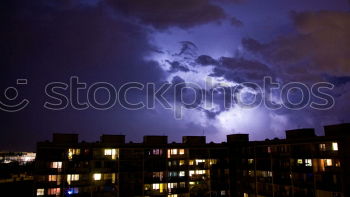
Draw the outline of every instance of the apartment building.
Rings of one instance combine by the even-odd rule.
[[[325,126],[325,136],[316,136],[313,129],[302,129],[286,131],[286,139],[276,139],[261,141],[249,141],[248,134],[233,134],[227,136],[227,142],[217,143],[206,143],[206,136],[184,136],[181,143],[169,143],[167,136],[144,136],[142,143],[125,143],[125,135],[103,135],[98,142],[79,142],[77,134],[54,134],[52,141],[41,142],[37,143],[37,154],[35,166],[35,186],[33,196],[126,196],[191,197],[195,196],[206,197],[226,196],[243,197],[288,196],[303,197],[344,197],[349,196],[349,156],[350,123],[340,125]]]
[[[286,196],[309,197],[344,197],[349,196],[349,158],[349,138],[350,126],[345,125],[325,126],[325,136],[316,136],[313,129],[303,129],[286,131],[286,139],[277,139],[253,142],[249,142],[244,148],[239,148],[239,150],[244,152],[240,169],[243,169],[243,178],[236,180],[240,186],[236,196],[252,197],[250,196],[263,196],[282,197]]]

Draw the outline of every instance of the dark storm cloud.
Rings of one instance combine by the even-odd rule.
[[[247,49],[253,52],[258,52],[264,49],[265,45],[262,44],[258,41],[254,39],[250,38],[243,38],[242,41],[242,45]]]
[[[182,71],[183,72],[188,72],[190,71],[188,67],[183,65],[181,65],[181,63],[177,61],[172,61],[172,62],[168,60],[167,61],[170,65],[171,66],[169,72],[173,73],[176,72]]]
[[[228,80],[238,82],[240,83],[245,82],[253,82],[262,83],[263,80],[265,76],[274,76],[274,73],[266,65],[259,62],[245,59],[241,58],[230,58],[224,57],[220,59],[221,61],[221,67],[216,67],[214,71],[215,71],[213,75],[222,73],[224,77]]]
[[[220,111],[216,112],[208,110],[201,108],[203,109],[199,109],[205,113],[207,118],[210,119],[215,119],[217,116],[218,115],[222,112]]]
[[[177,54],[175,55],[180,56],[188,56],[192,57],[196,56],[196,52],[198,49],[196,45],[192,42],[188,41],[183,41],[179,43],[182,45],[180,52]]]
[[[79,77],[82,82],[91,83],[101,81],[109,82],[117,86],[124,82],[134,81],[143,82],[156,82],[162,79],[164,73],[155,62],[144,60],[146,56],[153,52],[156,47],[149,44],[149,31],[143,27],[129,22],[121,17],[117,18],[109,14],[108,10],[103,3],[92,6],[85,4],[71,4],[71,1],[35,1],[13,0],[1,5],[0,53],[2,54],[1,63],[2,67],[1,78],[1,89],[14,84],[17,78],[27,78],[30,84],[22,91],[20,96],[31,100],[30,106],[23,111],[10,115],[4,112],[0,112],[3,123],[2,128],[4,132],[1,138],[2,147],[12,148],[11,146],[23,147],[27,149],[34,146],[34,142],[44,138],[49,139],[51,132],[68,132],[93,133],[120,128],[133,123],[126,121],[121,121],[117,127],[114,122],[128,114],[120,111],[111,113],[98,114],[95,110],[77,111],[70,109],[59,112],[46,111],[43,107],[43,103],[48,99],[45,95],[45,85],[51,81],[68,82],[70,77],[74,75]],[[32,142],[25,143],[29,139],[23,136],[31,136]]]
[[[268,66],[258,61],[254,60],[250,60],[243,57],[221,57],[216,59],[208,55],[197,55],[198,49],[194,43],[186,41],[180,42],[181,48],[179,52],[170,56],[180,58],[181,61],[175,61],[165,60],[170,66],[169,72],[175,73],[176,72],[196,72],[201,69],[196,65],[205,66],[213,66],[213,73],[209,75],[212,77],[223,77],[230,81],[237,82],[258,81],[262,83],[264,76],[269,76],[273,77],[274,73]]]
[[[223,99],[232,96],[228,89],[228,94],[214,93],[213,103],[220,106],[208,109],[200,108],[199,110],[206,113],[208,120],[195,113],[193,119],[174,122],[173,112],[168,112],[164,109],[130,111],[118,108],[105,111],[99,111],[91,109],[80,111],[69,109],[62,111],[51,111],[43,109],[43,101],[47,100],[44,93],[45,83],[53,81],[67,82],[70,76],[75,75],[88,84],[99,81],[107,81],[117,86],[125,82],[135,81],[142,82],[155,82],[158,86],[170,74],[161,70],[157,62],[149,61],[151,52],[167,54],[149,43],[157,39],[158,33],[169,33],[172,40],[190,39],[180,34],[185,31],[171,27],[190,28],[201,25],[198,37],[191,37],[197,29],[193,28],[185,33],[198,42],[200,47],[207,43],[205,39],[232,42],[224,35],[229,22],[241,26],[240,22],[226,15],[223,8],[231,13],[232,3],[241,3],[246,0],[85,0],[11,0],[1,2],[0,13],[0,47],[2,72],[0,74],[0,90],[14,84],[17,78],[28,78],[29,86],[20,89],[20,96],[31,100],[31,105],[26,109],[17,113],[8,113],[0,112],[3,132],[0,139],[0,148],[15,149],[33,149],[35,141],[49,139],[52,132],[76,132],[88,137],[88,140],[95,140],[101,132],[116,133],[122,132],[133,140],[145,134],[160,134],[159,129],[177,137],[184,132],[189,135],[194,131],[203,128],[195,119],[205,122],[209,122],[225,111]],[[254,39],[246,39],[242,41],[244,47],[252,53],[243,57],[228,57],[214,58],[208,55],[198,55],[197,47],[190,41],[180,42],[182,48],[168,60],[171,75],[180,74],[172,79],[173,87],[191,78],[192,72],[201,74],[201,68],[207,73],[209,67],[204,68],[198,65],[213,66],[212,77],[221,77],[234,82],[262,82],[263,76],[278,74],[279,78],[285,79],[284,72],[288,73],[291,78],[301,75],[306,79],[325,76],[313,74],[316,72],[330,73],[328,80],[337,84],[337,102],[345,104],[336,106],[334,111],[325,111],[324,114],[340,119],[349,114],[348,101],[350,97],[348,77],[349,73],[349,14],[338,12],[292,13],[296,32],[279,37],[264,43]],[[305,111],[291,112],[286,110],[279,113],[290,115],[292,124],[304,124],[310,120],[316,122],[325,118]],[[246,29],[249,25],[248,19],[241,32],[251,36],[260,28]],[[182,95],[177,91],[170,91],[187,100],[193,99],[193,92],[187,91]],[[223,38],[216,38],[207,34],[211,32],[210,28],[217,28]],[[145,92],[137,91],[132,98],[138,101],[146,98]],[[256,13],[244,12],[238,19],[256,18]],[[219,128],[210,123],[205,123],[211,130]],[[227,20],[220,25],[207,24],[222,20]],[[280,24],[271,22],[272,29],[278,29]],[[228,47],[223,46],[216,52],[229,51]],[[266,111],[263,116],[268,116],[275,113]],[[274,12],[273,7],[267,4],[270,11]],[[262,24],[267,21],[256,21]],[[165,95],[174,99],[173,95]],[[263,126],[267,131],[271,128]],[[253,125],[249,119],[248,125]],[[225,121],[222,125],[230,123]]]
[[[259,62],[245,59],[241,58],[221,57],[223,58],[220,58],[221,65],[230,69],[237,70],[250,70],[254,72],[268,72],[270,71],[267,65],[263,64]]]
[[[292,17],[298,34],[292,34],[279,37],[267,43],[260,43],[253,39],[245,39],[241,42],[245,48],[260,55],[269,62],[289,67],[291,71],[299,66],[307,67],[319,73],[327,73],[340,76],[346,74],[350,74],[350,58],[349,54],[350,48],[350,13],[346,12],[324,11],[320,11],[318,12],[307,12],[299,13],[293,12]]]
[[[251,60],[241,57],[226,57],[214,58],[208,55],[192,55],[197,53],[198,49],[194,43],[181,42],[182,46],[179,52],[170,56],[179,58],[183,64],[189,66],[189,70],[173,69],[174,65],[171,65],[171,70],[180,75],[187,72],[201,73],[201,66],[211,66],[213,70],[209,76],[214,78],[221,77],[227,80],[236,83],[251,82],[261,85],[265,76],[269,76],[274,77],[275,75],[273,71],[266,65],[256,60]],[[207,109],[201,105],[196,108],[198,110],[205,113],[206,117],[211,120],[215,120],[222,112],[228,111],[230,107],[234,106],[236,101],[234,100],[233,95],[245,87],[249,87],[255,90],[256,86],[252,87],[248,85],[235,86],[235,88],[212,84],[215,85],[209,89],[199,89],[198,93],[202,94],[202,98],[206,98],[206,101],[215,104],[215,108],[210,107]],[[191,100],[193,97],[193,91],[186,95],[186,92],[182,92],[181,97],[186,100]],[[178,81],[185,82],[185,81],[177,76],[173,80],[173,85],[179,84]],[[179,67],[180,63],[176,61],[175,67]],[[175,63],[168,60],[168,63],[174,64]]]
[[[210,65],[218,65],[219,63],[218,61],[207,55],[200,55],[196,60],[197,63],[203,65],[203,66]]]
[[[346,84],[350,82],[350,76],[338,76],[340,77],[332,76],[327,76],[326,79],[327,77],[328,81],[337,86],[341,86]]]
[[[349,98],[348,90],[349,86],[350,64],[349,54],[350,48],[350,16],[348,12],[325,11],[293,13],[292,11],[291,15],[294,23],[295,32],[272,38],[271,41],[263,43],[255,39],[249,38],[242,40],[242,44],[245,49],[261,58],[274,68],[278,75],[279,79],[285,82],[296,81],[310,85],[319,82],[328,81],[335,85],[335,88],[327,92],[335,98],[335,105],[332,109],[326,110],[315,110],[307,108],[297,111],[283,110],[278,113],[288,115],[290,122],[294,122],[300,125],[309,125],[313,127],[319,127],[322,125],[346,120],[349,121],[348,115],[349,103],[345,100]],[[310,99],[314,101],[315,97]]]
[[[237,82],[241,83],[242,82],[257,82],[261,83],[263,80],[264,76],[273,76],[273,72],[270,70],[268,66],[259,62],[245,59],[241,58],[235,58],[223,57],[220,59],[221,65],[222,66],[214,68],[214,75],[220,75],[220,73],[228,80]]]
[[[248,1],[250,0],[218,0],[216,1],[227,3],[235,3],[235,4],[239,3],[243,3]]]
[[[266,76],[274,76],[274,72],[266,65],[260,62],[239,57],[222,57],[217,60],[207,55],[201,55],[196,59],[196,63],[204,66],[211,65],[215,67],[211,76],[216,77],[223,77],[229,81],[240,82],[249,82],[247,81],[256,82],[262,82],[265,75]]]
[[[243,22],[235,17],[232,17],[230,20],[231,25],[232,25],[236,27],[240,27],[244,26]]]
[[[195,60],[196,63],[202,66],[213,66],[213,72],[208,76],[215,77],[222,77],[229,81],[237,83],[242,83],[247,82],[262,85],[265,76],[269,76],[275,79],[275,72],[266,65],[258,61],[246,59],[242,57],[221,57],[217,59],[207,55],[199,55]],[[203,90],[207,99],[216,104],[218,108],[213,111],[208,109],[200,108],[198,110],[202,111],[206,114],[207,118],[213,120],[217,118],[221,113],[230,109],[226,106],[234,106],[237,101],[233,98],[235,93],[236,93],[243,89],[243,85],[239,85],[232,89],[231,87],[221,87],[218,89],[215,87],[211,89],[207,90]],[[246,84],[244,87],[250,87],[254,89],[256,86],[252,87]]]
[[[1,47],[8,66],[13,70],[21,69],[22,72],[29,72],[37,75],[43,77],[50,75],[57,77],[61,74],[83,74],[90,75],[94,72],[97,79],[99,74],[103,74],[105,78],[123,80],[121,79],[138,80],[158,79],[161,71],[157,70],[154,62],[144,62],[143,57],[150,53],[154,47],[148,43],[148,31],[139,26],[135,25],[121,19],[116,19],[108,15],[104,6],[100,5],[96,7],[76,7],[64,10],[51,8],[50,12],[43,11],[43,5],[28,4],[20,5],[20,9],[12,10],[12,12],[17,13],[16,17],[11,15],[6,28],[2,28],[1,33],[4,44]]]
[[[172,26],[176,26],[182,28],[187,28],[202,24],[205,24],[209,22],[217,21],[226,17],[223,9],[218,6],[213,4],[208,0],[149,0],[145,1],[141,0],[107,0],[108,3],[114,7],[114,8],[128,16],[136,18],[143,23],[152,25],[156,28],[161,29],[167,28]]]

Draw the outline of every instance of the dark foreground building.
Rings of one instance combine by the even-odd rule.
[[[33,192],[33,175],[34,165],[35,153],[27,152],[0,152],[0,196],[9,197],[16,197],[31,196]]]
[[[34,182],[34,196],[118,196],[123,197],[136,196],[187,197],[191,196],[206,197],[228,196],[237,197],[263,197],[267,196],[280,197],[288,196],[301,197],[345,197],[350,196],[349,189],[350,182],[349,178],[350,124],[325,126],[325,136],[316,136],[313,129],[303,129],[286,131],[286,139],[279,139],[260,141],[249,141],[247,134],[235,134],[227,136],[227,142],[219,143],[206,143],[206,136],[184,136],[181,143],[168,143],[167,136],[145,136],[142,143],[125,143],[125,135],[102,135],[100,141],[94,143],[78,142],[78,134],[54,134],[52,142],[38,142]]]

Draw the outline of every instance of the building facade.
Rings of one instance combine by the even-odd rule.
[[[37,146],[37,155],[35,165],[34,189],[33,196],[118,196],[122,197],[137,196],[182,197],[198,196],[203,197],[229,196],[240,197],[288,196],[303,197],[343,197],[350,196],[347,186],[349,182],[349,154],[350,124],[325,126],[325,136],[316,136],[313,129],[303,129],[286,131],[286,139],[279,139],[260,141],[249,141],[248,134],[235,134],[227,136],[227,142],[219,143],[206,143],[206,136],[184,136],[181,143],[168,143],[167,136],[144,136],[143,143],[125,143],[125,135],[102,135],[100,141],[91,143],[79,142],[77,134],[53,134],[53,141],[39,142]]]

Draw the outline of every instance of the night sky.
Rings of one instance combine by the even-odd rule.
[[[250,140],[262,140],[266,138],[284,137],[284,130],[308,127],[316,128],[318,135],[322,134],[322,125],[350,122],[350,3],[346,0],[167,0],[5,0],[0,3],[1,26],[0,31],[1,73],[1,101],[6,102],[4,94],[7,87],[16,87],[19,91],[18,100],[27,99],[31,102],[26,108],[18,112],[0,112],[1,123],[0,150],[34,151],[36,142],[50,139],[53,132],[72,133],[79,133],[82,140],[97,141],[101,134],[125,134],[128,141],[140,142],[143,135],[168,135],[171,141],[180,141],[182,135],[207,135],[207,141],[222,142],[230,133],[250,133]],[[158,86],[167,82],[173,84],[180,82],[187,82],[203,85],[208,78],[214,82],[229,85],[250,81],[261,85],[264,76],[271,76],[273,80],[283,84],[292,81],[296,81],[310,85],[319,82],[328,82],[334,84],[334,88],[329,92],[334,98],[335,104],[331,109],[317,110],[307,107],[300,110],[270,110],[263,106],[252,109],[244,109],[234,105],[227,110],[222,107],[223,96],[217,95],[213,101],[214,105],[209,108],[202,106],[195,109],[184,108],[181,120],[174,117],[174,110],[166,109],[157,102],[154,109],[127,110],[119,106],[106,110],[98,110],[90,107],[83,110],[77,110],[69,106],[63,110],[48,110],[43,107],[44,103],[51,100],[45,93],[45,85],[51,82],[69,82],[71,76],[78,76],[80,81],[89,84],[97,82],[109,82],[117,88],[127,82],[154,83]],[[134,90],[129,92],[129,99],[134,102],[143,101],[149,96],[147,92]],[[28,85],[16,85],[16,79],[28,79]],[[102,101],[108,96],[101,91],[97,97]]]

